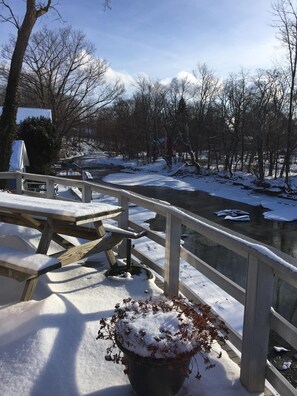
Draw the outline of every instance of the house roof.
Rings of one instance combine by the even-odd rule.
[[[52,113],[51,109],[33,108],[31,108],[19,107],[17,113],[17,121],[16,119],[17,124],[19,124],[27,118],[32,117],[44,117],[49,119],[52,120]],[[0,115],[2,112],[2,106],[0,106]]]
[[[24,167],[29,165],[29,162],[26,148],[25,144],[23,140],[14,140],[12,146],[12,154],[10,159],[9,170],[10,171],[16,171],[23,170]]]

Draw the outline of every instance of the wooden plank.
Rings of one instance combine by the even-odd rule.
[[[194,302],[203,304],[207,304],[196,292],[183,282],[181,280],[180,285],[180,292],[186,297],[190,300]],[[227,326],[229,330],[228,337],[228,339],[240,352],[242,348],[242,337],[239,332],[238,332],[229,325],[226,323]],[[212,310],[210,311],[214,314],[212,315],[218,316],[218,312]],[[223,320],[222,317],[219,316],[220,319]]]
[[[71,205],[72,210],[69,211],[67,206],[65,206],[65,201],[60,201],[44,198],[36,199],[35,206],[31,208],[25,205],[31,202],[28,196],[12,194],[2,193],[0,195],[0,211],[6,213],[8,212],[13,213],[25,213],[31,216],[37,216],[63,220],[75,224],[82,224],[116,217],[118,215],[122,212],[122,208],[112,205],[89,205],[77,202],[72,202]],[[59,205],[64,205],[64,211],[61,211]],[[81,209],[85,209],[82,215],[80,212]],[[60,210],[55,211],[55,207]],[[11,195],[8,199],[7,195]],[[47,201],[49,205],[46,205]],[[49,207],[52,210],[48,210]]]
[[[122,240],[122,236],[110,234],[105,234],[102,238],[89,242],[83,244],[79,246],[73,247],[66,251],[57,253],[50,256],[57,258],[60,262],[62,267],[64,266],[80,260],[82,259],[107,250],[108,252]]]
[[[110,266],[111,266],[115,265],[117,261],[116,260],[114,253],[111,249],[114,246],[114,244],[111,248],[107,249],[103,249],[105,250],[105,254]],[[106,234],[105,228],[104,227],[101,220],[96,222],[94,222],[94,226],[97,233],[99,237],[104,237]],[[118,243],[122,241],[123,239],[123,237],[121,236],[117,236],[119,242]]]
[[[43,233],[44,229],[45,229],[47,220],[43,219],[37,219],[26,214],[22,214],[17,216],[25,221],[23,221],[24,226],[28,226],[36,229]],[[51,239],[57,243],[61,246],[66,249],[74,245],[55,232],[55,221],[51,221]],[[68,226],[74,228],[76,228],[71,225]]]
[[[129,208],[129,201],[126,197],[122,197],[118,200],[118,204],[123,208],[123,212],[122,213],[119,217],[118,223],[121,228],[128,229]],[[130,261],[131,257],[131,251],[130,249],[131,245],[131,241],[128,245],[126,238],[120,245],[118,249],[118,253],[120,257],[124,257],[127,256],[127,260]]]
[[[271,315],[271,328],[276,332],[287,342],[293,347],[297,350],[297,331],[296,327],[278,313],[276,311],[272,310]]]
[[[278,394],[282,396],[296,396],[296,388],[293,387],[286,379],[273,365],[269,364],[267,368],[267,379],[274,388],[279,392]]]
[[[179,219],[169,213],[167,217],[166,228],[166,235],[165,258],[165,266],[164,287],[164,293],[170,297],[178,296],[179,290],[179,277],[180,255],[181,224]]]
[[[31,300],[34,292],[36,288],[38,280],[38,276],[27,280],[21,297],[20,301],[26,301]]]
[[[86,203],[87,202],[91,202],[92,200],[92,190],[90,186],[86,183],[83,185],[82,192],[82,202]]]
[[[37,253],[39,253],[46,254],[48,250],[50,243],[52,239],[53,233],[54,233],[52,223],[53,223],[51,219],[48,219],[45,223],[41,238],[37,249]]]
[[[0,275],[3,276],[13,279],[17,281],[22,282],[26,280],[32,276],[32,274],[24,273],[23,271],[19,271],[15,269],[7,267],[2,266],[7,263],[0,261]]]
[[[0,268],[4,276],[10,277],[19,281],[22,281],[30,277],[43,274],[47,272],[61,267],[59,261],[51,260],[50,256],[43,255],[41,256],[39,255],[37,259],[37,265],[35,265],[36,269],[27,267],[25,262],[34,264],[35,253],[30,254],[26,255],[26,253],[18,251],[22,254],[21,259],[17,261],[13,260],[5,259],[0,260]],[[9,255],[13,255],[12,251]],[[19,255],[16,257],[19,259]]]
[[[54,232],[52,239],[63,247],[68,248],[69,246],[69,241],[67,241],[58,234],[61,234],[71,236],[88,240],[94,240],[98,238],[98,235],[94,227],[89,227],[77,225],[74,225],[70,223],[59,220],[55,220],[52,225]],[[46,221],[44,218],[37,218],[24,214],[0,213],[0,221],[13,224],[25,226],[37,229],[42,232],[44,225]],[[125,237],[133,239],[137,239],[145,235],[149,231],[142,228],[140,228],[139,232],[131,230],[125,229],[107,224],[104,224],[105,231],[121,234]],[[163,237],[163,246],[165,246],[165,240]]]
[[[146,235],[148,231],[144,230],[139,232],[131,231],[133,230],[123,229],[112,225],[106,224],[104,224],[105,231],[108,232],[112,232],[112,233],[121,235],[126,238],[133,239],[138,239]]]
[[[151,269],[153,270],[163,278],[164,278],[164,269],[159,266],[159,265],[152,261],[150,257],[142,252],[139,251],[133,248],[132,249],[132,255],[136,257],[141,263],[146,265]]]
[[[205,262],[201,259],[190,252],[186,248],[181,247],[181,258],[182,258],[200,272],[205,276],[212,281],[221,288],[242,304],[244,304],[245,298],[245,290],[241,287]]]
[[[265,384],[266,365],[268,350],[268,344],[270,329],[270,315],[273,293],[274,275],[272,269],[259,260],[254,256],[249,256],[247,272],[246,293],[244,316],[241,367],[240,379],[242,383],[249,392],[263,392]]]
[[[17,265],[12,262],[7,261],[5,260],[1,260],[0,258],[0,266],[3,268],[9,269],[13,271],[16,271],[21,273],[26,274],[27,278],[30,277],[32,277],[32,275],[36,275],[37,272],[33,269],[31,269],[21,265]]]

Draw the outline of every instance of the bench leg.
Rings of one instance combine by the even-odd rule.
[[[96,231],[99,237],[103,237],[104,236],[106,232],[105,231],[104,224],[103,226],[102,221],[95,221],[94,224]],[[106,253],[105,254],[110,266],[111,266],[115,265],[117,261],[116,260],[113,250],[108,250],[104,252]]]
[[[26,301],[31,300],[34,292],[36,288],[38,280],[38,276],[27,280],[21,297],[20,301]]]
[[[127,268],[130,269],[131,269],[131,247],[132,243],[130,238],[126,240],[126,260]]]

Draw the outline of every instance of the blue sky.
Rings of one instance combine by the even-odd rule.
[[[103,0],[56,0],[55,4],[66,24],[71,24],[74,28],[83,30],[89,40],[95,44],[97,55],[107,60],[114,72],[133,77],[143,73],[153,79],[170,79],[182,72],[190,72],[197,68],[197,63],[205,63],[220,77],[227,77],[229,73],[239,72],[241,68],[252,71],[258,68],[271,68],[279,52],[275,29],[271,27],[273,17],[272,16],[271,0],[112,0],[112,10],[103,11]],[[56,20],[56,14],[51,13],[41,18],[35,30],[42,22],[54,27],[63,26],[63,23]],[[4,42],[12,30],[7,26],[0,24],[0,43]],[[19,10],[24,0],[11,0],[11,4],[19,4]]]

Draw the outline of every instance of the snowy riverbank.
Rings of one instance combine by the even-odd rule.
[[[121,186],[153,186],[171,188],[171,189],[193,191],[198,190],[206,192],[213,196],[224,198],[254,206],[261,206],[268,210],[263,213],[266,220],[289,221],[297,220],[297,177],[292,176],[290,182],[293,190],[290,194],[283,192],[284,180],[280,179],[276,180],[272,179],[266,180],[270,183],[270,188],[266,189],[266,194],[264,188],[258,187],[254,184],[255,176],[248,174],[238,173],[231,178],[226,177],[226,175],[211,174],[203,175],[197,175],[191,172],[180,164],[173,165],[172,169],[168,170],[165,165],[165,161],[161,159],[152,164],[144,164],[139,161],[125,161],[118,157],[109,157],[102,152],[98,152],[90,155],[89,159],[85,159],[84,163],[92,167],[106,165],[123,166],[122,173],[111,174],[103,179],[104,181]]]

